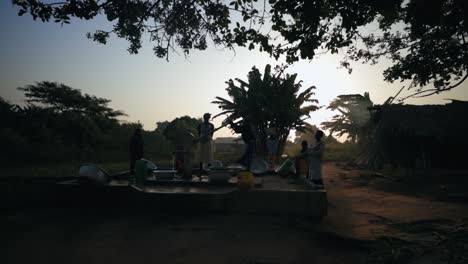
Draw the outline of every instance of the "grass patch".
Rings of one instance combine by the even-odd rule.
[[[83,162],[74,161],[66,163],[64,162],[52,164],[31,165],[19,166],[5,167],[0,170],[0,177],[17,177],[21,178],[42,177],[68,177],[77,176],[79,168],[79,165]],[[115,174],[121,172],[129,170],[129,165],[128,161],[115,161],[113,162],[107,162],[95,163],[100,167],[106,170],[111,174]],[[155,164],[159,166],[171,166],[172,162],[171,160],[161,160],[159,161],[155,161]]]

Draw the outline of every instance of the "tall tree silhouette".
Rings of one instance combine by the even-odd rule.
[[[111,100],[94,96],[87,94],[82,94],[80,90],[79,90],[60,83],[43,81],[44,82],[38,82],[34,85],[30,85],[23,87],[19,87],[18,90],[25,92],[26,102],[27,102],[39,107],[44,107],[60,113],[69,112],[99,118],[111,119],[113,120],[120,116],[126,115],[122,111],[114,110],[107,105],[111,102]]]
[[[278,153],[281,153],[288,136],[291,129],[304,130],[306,126],[304,118],[310,115],[310,113],[318,109],[317,100],[313,98],[315,86],[311,86],[301,92],[302,81],[296,81],[297,74],[290,75],[284,73],[284,67],[277,67],[274,73],[271,70],[271,66],[267,65],[264,70],[263,76],[257,68],[253,67],[249,73],[246,81],[239,79],[235,79],[238,84],[232,79],[226,82],[229,86],[225,89],[230,97],[230,100],[221,97],[217,97],[213,103],[218,104],[219,108],[223,110],[219,115],[223,115],[227,114],[227,120],[235,120],[241,118],[241,122],[250,122],[254,127],[256,134],[260,136],[261,145],[265,146],[267,128],[276,128],[278,132],[279,142],[279,148]]]
[[[161,128],[166,139],[170,141],[175,146],[183,143],[185,138],[188,133],[192,133],[193,135],[197,135],[197,129],[198,125],[202,122],[202,120],[188,116],[184,116],[173,119],[171,122],[165,123],[157,123],[163,126]]]
[[[333,116],[331,121],[321,123],[322,127],[330,131],[330,134],[335,134],[340,137],[346,134],[351,141],[355,143],[361,143],[365,138],[366,131],[365,130],[370,118],[370,114],[368,108],[373,105],[368,93],[367,92],[363,95],[357,94],[341,95],[334,99],[327,108],[339,112],[339,114]]]

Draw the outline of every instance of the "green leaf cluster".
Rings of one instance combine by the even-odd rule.
[[[223,111],[217,115],[228,115],[225,121],[241,119],[240,125],[230,127],[237,133],[242,133],[243,123],[248,122],[255,130],[255,134],[259,135],[261,147],[265,145],[267,134],[267,129],[272,128],[277,131],[280,142],[280,148],[283,146],[291,129],[302,130],[306,129],[306,124],[304,120],[309,117],[311,112],[316,111],[320,106],[317,106],[318,101],[314,98],[314,93],[315,85],[302,90],[302,81],[297,81],[297,74],[284,74],[285,66],[278,66],[273,72],[270,65],[266,65],[263,74],[255,67],[249,72],[246,81],[240,79],[230,80],[226,82],[228,86],[226,90],[230,98],[226,99],[218,96],[214,102]]]
[[[373,104],[367,91],[364,95],[357,94],[341,95],[334,99],[327,108],[328,109],[339,112],[339,114],[334,115],[331,121],[321,123],[322,128],[330,131],[330,134],[335,134],[339,137],[346,135],[349,140],[354,143],[363,143],[366,138],[366,130],[369,124],[370,118],[370,113],[368,108],[372,106]]]

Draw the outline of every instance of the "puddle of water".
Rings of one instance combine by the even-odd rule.
[[[231,192],[235,190],[235,188],[233,187],[204,187],[184,186],[146,186],[142,188],[142,191],[150,193],[166,193],[189,194],[222,194]]]

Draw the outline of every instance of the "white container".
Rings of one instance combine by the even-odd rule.
[[[154,177],[155,176],[157,180],[172,180],[174,177],[176,173],[176,171],[174,170],[157,170],[153,171],[153,173]]]
[[[223,183],[228,182],[231,177],[232,175],[233,177],[233,170],[210,170],[208,174],[208,177],[211,182]]]

